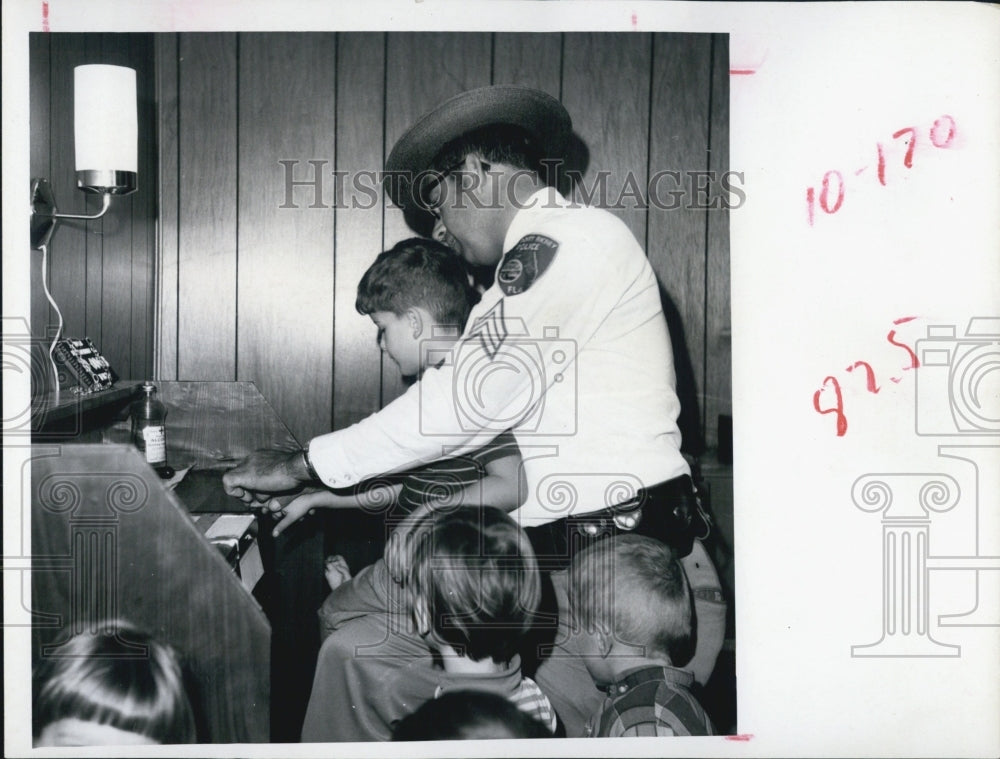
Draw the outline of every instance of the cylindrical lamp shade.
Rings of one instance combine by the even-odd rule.
[[[74,72],[74,122],[76,169],[78,185],[83,190],[124,194],[136,189],[138,128],[137,121],[136,75],[135,69],[118,66],[97,64],[77,66]]]

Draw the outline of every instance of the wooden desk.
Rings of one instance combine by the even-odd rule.
[[[270,626],[264,614],[215,547],[205,539],[174,494],[164,489],[159,478],[132,446],[73,444],[56,446],[32,446],[32,604],[38,616],[33,627],[33,658],[59,655],[61,645],[75,634],[96,629],[97,621],[125,618],[176,649],[188,672],[188,686],[198,722],[200,742],[255,742],[268,741]]]
[[[200,511],[246,511],[244,504],[221,493],[221,474],[254,450],[265,448],[298,449],[298,444],[251,382],[158,382],[158,397],[167,406],[167,460],[175,470],[190,466],[193,487],[170,493],[131,445],[129,420],[103,418],[97,426],[80,426],[58,438],[99,445],[35,445],[32,480],[38,496],[47,477],[62,478],[96,504],[110,492],[117,478],[138,479],[150,494],[150,506],[117,518],[117,559],[112,571],[116,613],[150,629],[183,651],[192,650],[218,670],[200,672],[212,691],[234,688],[233,693],[212,695],[207,706],[207,741],[226,742],[297,741],[308,697],[319,640],[315,612],[324,597],[322,533],[315,521],[303,521],[273,540],[271,518],[259,519],[259,543],[266,572],[255,593],[270,621],[270,645],[260,643],[268,622],[215,549],[185,514],[193,506]],[[77,624],[82,610],[90,616],[106,616],[108,609],[81,610],[72,567],[41,573],[32,588],[37,608],[53,617],[35,629],[35,653],[67,633],[67,621]],[[37,557],[71,555],[72,516],[54,509],[51,495],[32,499],[41,511],[33,524],[33,552]],[[257,621],[239,620],[225,609],[235,609]],[[35,439],[44,439],[45,427]]]

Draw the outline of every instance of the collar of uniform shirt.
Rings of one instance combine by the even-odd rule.
[[[569,203],[555,188],[546,187],[538,190],[524,200],[516,199],[522,206],[512,221],[505,236],[503,249],[505,253],[515,246],[519,240],[531,231],[531,218],[537,209],[557,207],[569,207]]]

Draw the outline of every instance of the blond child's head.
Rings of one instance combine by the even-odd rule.
[[[432,513],[417,526],[411,539],[410,560],[405,582],[409,604],[419,631],[426,636],[432,648],[448,647],[460,656],[479,661],[489,658],[498,663],[507,662],[512,658],[531,625],[540,600],[540,578],[536,560],[526,535],[506,513],[494,507],[461,507],[450,511]]]
[[[602,683],[609,681],[611,663],[605,656],[611,649],[681,668],[694,656],[695,621],[690,589],[683,569],[670,547],[654,539],[628,533],[600,541],[575,555],[570,568],[570,598],[573,620],[577,630],[593,639],[596,653],[586,657],[586,664],[595,680]]]

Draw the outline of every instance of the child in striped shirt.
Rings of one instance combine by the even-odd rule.
[[[467,267],[457,253],[432,239],[409,238],[380,254],[362,277],[357,287],[356,310],[370,317],[378,330],[378,346],[397,366],[404,378],[417,378],[458,340],[473,305],[480,297],[471,284]],[[406,516],[429,505],[488,504],[510,510],[519,506],[523,492],[520,452],[510,431],[502,433],[486,446],[461,456],[445,457],[400,475],[379,477],[373,485],[357,492],[337,492],[315,487],[293,497],[273,498],[265,507],[280,518],[274,529],[275,537],[315,508],[358,509],[383,512],[387,536],[410,523]],[[347,621],[366,614],[398,613],[398,583],[403,569],[379,559],[354,578],[343,556],[328,556],[325,563],[325,577],[332,591],[318,611],[322,640]]]
[[[548,698],[532,680],[522,675],[518,650],[535,617],[542,590],[537,562],[527,537],[510,516],[495,507],[461,507],[431,511],[418,518],[405,535],[403,551],[403,604],[415,626],[414,640],[422,647],[422,656],[414,649],[391,665],[375,669],[357,665],[364,658],[344,655],[336,646],[338,635],[331,636],[321,650],[303,733],[304,742],[390,738],[398,722],[428,701],[458,691],[478,690],[502,696],[553,734],[558,722]]]
[[[417,379],[458,341],[471,310],[481,297],[470,281],[470,273],[461,258],[448,247],[432,239],[409,238],[378,255],[357,286],[356,311],[370,317],[378,330],[377,345],[396,365],[405,381]],[[443,458],[397,476],[378,477],[372,488],[355,492],[332,491],[323,487],[308,489],[300,495],[270,499],[265,507],[281,519],[274,528],[275,537],[315,508],[375,510],[393,504],[387,518],[396,522],[429,501],[489,503],[511,511],[519,505],[523,490],[520,453],[510,431],[501,433],[489,446],[462,456]]]
[[[554,733],[558,722],[548,699],[530,677],[522,677],[518,649],[533,620],[540,598],[540,574],[528,537],[508,515],[494,507],[472,508],[462,507],[438,516],[428,516],[411,532],[407,549],[409,570],[405,582],[405,596],[418,630],[441,663],[440,681],[434,692],[435,699],[446,692],[464,689],[486,690],[504,695],[521,710],[538,720]]]

